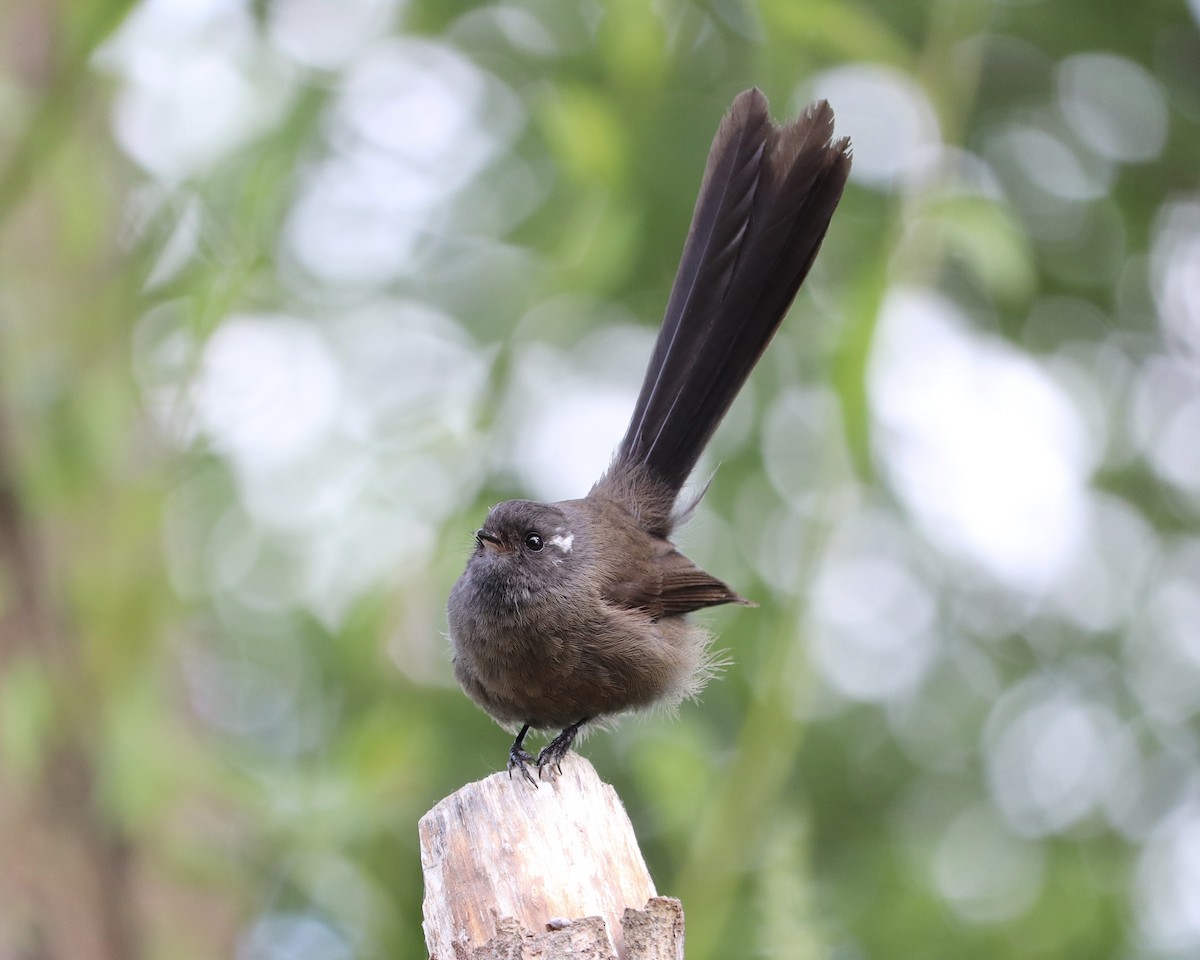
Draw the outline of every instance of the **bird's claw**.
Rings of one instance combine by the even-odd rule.
[[[571,735],[560,734],[556,737],[539,752],[536,761],[539,779],[543,778],[548,769],[556,775],[561,775],[561,762],[569,751],[574,737],[574,731],[571,731]]]
[[[510,780],[513,774],[514,769],[519,769],[522,776],[536,788],[538,784],[529,771],[529,765],[537,762],[533,756],[523,749],[515,745],[510,750],[507,766]]]

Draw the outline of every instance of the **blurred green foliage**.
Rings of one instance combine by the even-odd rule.
[[[0,14],[0,435],[0,953],[20,958],[423,956],[416,819],[442,796],[501,767],[508,738],[452,686],[442,605],[487,505],[528,489],[532,442],[514,432],[544,421],[561,376],[595,392],[632,389],[646,354],[602,346],[599,333],[652,331],[666,298],[712,132],[735,92],[758,84],[782,117],[829,87],[879,76],[933,118],[921,144],[894,142],[896,170],[867,124],[893,135],[921,127],[895,106],[839,111],[839,131],[861,142],[858,168],[809,284],[715,447],[720,469],[683,546],[760,606],[708,618],[733,661],[698,706],[625,722],[581,748],[624,798],[660,891],[684,899],[690,957],[1182,957],[1200,948],[1195,912],[1170,900],[1186,873],[1165,837],[1199,848],[1194,644],[1139,660],[1142,640],[1170,610],[1192,610],[1187,573],[1200,533],[1200,489],[1159,419],[1195,403],[1198,297],[1178,259],[1196,234],[1200,40],[1194,5],[1042,2],[510,2],[31,3],[15,0]],[[889,296],[897,287],[939,290],[995,349],[1062,374],[1104,447],[1083,488],[1117,500],[1152,560],[1137,566],[1110,528],[1094,533],[1097,555],[1116,555],[1122,610],[1087,626],[1103,584],[1023,588],[940,542],[896,480],[872,373]],[[917,583],[934,654],[892,693],[855,693],[811,655],[822,617],[813,593],[850,527],[861,522]],[[1091,706],[1063,721],[1110,733],[1105,797],[1068,815],[1074,780],[1033,819],[1012,811],[1002,704],[1051,674]],[[1070,123],[1093,115],[1062,64],[1094,52],[1137,66],[1165,115],[1163,144],[1140,157],[1118,123],[1114,157]],[[905,674],[912,651],[883,644],[875,672]],[[1045,144],[1051,133],[1066,154],[1006,155],[1007,144]],[[617,436],[578,431],[601,458]],[[780,482],[801,455],[802,488]]]

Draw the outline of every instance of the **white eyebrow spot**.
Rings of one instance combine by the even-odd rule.
[[[559,549],[563,553],[571,553],[574,536],[572,532],[564,534],[556,533],[555,536],[548,538],[547,542]]]

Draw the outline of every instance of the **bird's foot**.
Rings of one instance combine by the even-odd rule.
[[[561,774],[561,762],[569,751],[579,730],[590,718],[584,718],[579,721],[565,728],[539,752],[536,762],[539,778],[543,778],[548,771],[555,776]]]
[[[529,765],[536,762],[533,756],[523,748],[523,740],[529,728],[526,724],[510,748],[507,766],[510,780],[515,769],[519,769],[525,780],[537,787],[537,782],[529,771]]]
[[[514,748],[510,749],[507,767],[510,778],[515,770],[519,770],[523,778],[536,787],[537,782],[530,772],[529,765],[536,762],[534,757],[525,750]]]

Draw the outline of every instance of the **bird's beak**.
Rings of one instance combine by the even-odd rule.
[[[478,546],[483,549],[502,551],[504,550],[504,546],[500,538],[485,529],[481,528],[476,532],[475,536]]]

